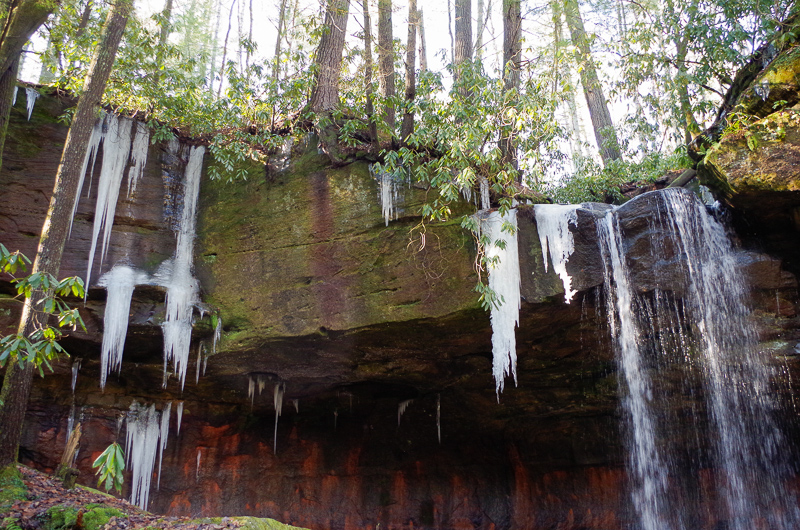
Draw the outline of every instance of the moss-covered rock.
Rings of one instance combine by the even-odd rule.
[[[88,504],[80,509],[73,506],[64,506],[60,505],[50,508],[47,512],[47,519],[43,526],[45,530],[69,530],[75,528],[80,528],[84,530],[101,530],[112,517],[124,517],[124,515],[120,510],[100,504]]]
[[[781,53],[742,95],[739,101],[739,108],[743,113],[761,118],[767,116],[778,108],[794,105],[800,100],[800,46],[796,46]]]
[[[15,463],[0,470],[0,513],[9,508],[16,500],[24,499],[27,493],[27,490]]]
[[[226,328],[240,331],[227,337],[235,339],[238,347],[251,340],[319,334],[320,330],[340,331],[384,323],[436,317],[475,307],[478,301],[472,290],[476,279],[472,269],[473,239],[456,223],[423,227],[418,224],[425,190],[405,187],[399,191],[398,219],[385,223],[381,210],[377,184],[364,161],[339,168],[325,168],[313,154],[297,160],[289,170],[276,176],[235,182],[213,181],[204,185],[200,221],[198,266],[208,302],[220,308]]]
[[[704,183],[730,198],[738,194],[756,194],[764,192],[800,192],[800,109],[792,108],[774,113],[748,126],[729,130],[718,144],[709,151],[699,168],[699,173]]]

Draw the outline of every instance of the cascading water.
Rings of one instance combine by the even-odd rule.
[[[654,263],[668,263],[664,267],[678,268],[684,280],[682,293],[670,293],[657,287],[652,293],[636,294],[626,260],[623,228],[613,210],[598,222],[598,236],[604,256],[609,325],[614,339],[625,396],[623,400],[634,501],[642,530],[684,530],[701,527],[699,498],[718,502],[719,524],[730,530],[764,528],[787,530],[799,527],[797,500],[788,495],[785,481],[792,471],[781,460],[783,439],[772,415],[776,405],[770,394],[770,371],[757,350],[756,336],[744,301],[747,290],[725,230],[692,194],[680,189],[660,192],[661,213],[651,221],[651,231],[661,239],[652,243]],[[698,477],[704,468],[715,472],[716,491],[708,492]]]

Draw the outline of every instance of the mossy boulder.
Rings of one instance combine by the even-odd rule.
[[[800,46],[795,46],[786,50],[773,60],[765,70],[743,94],[740,98],[738,108],[745,114],[762,118],[772,113],[777,109],[793,105],[800,101]]]
[[[4,512],[17,500],[24,499],[27,493],[27,490],[15,463],[4,468],[0,469],[0,512]]]
[[[84,530],[101,530],[112,517],[124,517],[124,515],[120,510],[100,504],[88,504],[81,508],[60,505],[50,508],[47,512],[48,517],[43,526],[44,530],[69,530],[75,528],[80,528]]]
[[[721,141],[708,152],[699,169],[703,182],[730,199],[737,195],[756,195],[773,192],[790,192],[800,194],[800,108],[791,108],[776,112],[747,126],[736,129],[731,129],[722,137]]]

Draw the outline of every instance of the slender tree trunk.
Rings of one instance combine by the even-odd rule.
[[[12,103],[14,92],[17,86],[18,68],[20,61],[19,59],[13,62],[11,67],[0,76],[0,155],[3,153]],[[0,156],[0,165],[2,162],[2,156]]]
[[[211,55],[209,63],[210,80],[209,81],[209,91],[213,96],[214,92],[214,75],[216,71],[216,64],[219,29],[219,23],[221,18],[222,4],[221,0],[213,0],[216,7],[216,10],[214,26],[214,31],[211,43]]]
[[[395,81],[393,36],[392,29],[392,0],[378,0],[378,53],[380,84],[381,95],[384,99],[384,121],[394,137],[395,121],[395,107],[391,99],[396,96]]]
[[[217,97],[219,98],[221,94],[223,83],[224,78],[225,66],[227,55],[227,51],[229,38],[232,26],[232,18],[233,10],[236,4],[237,0],[232,0],[230,9],[229,14],[228,25],[223,47],[223,51],[221,65],[219,75],[220,76],[219,85],[217,91]]]
[[[414,130],[414,115],[413,106],[416,95],[416,77],[415,73],[416,61],[416,27],[418,23],[418,14],[416,6],[416,0],[409,0],[409,17],[406,56],[405,98],[406,109],[403,118],[401,129],[401,139],[405,143]]]
[[[423,73],[428,71],[427,55],[426,48],[426,43],[423,10],[418,8],[419,34],[419,44],[420,66],[420,71]]]
[[[292,33],[294,30],[296,22],[296,14],[298,13],[299,5],[299,0],[295,0],[291,12],[291,22],[290,26],[285,29],[287,52],[288,55],[291,56],[293,47]],[[288,76],[289,73],[288,70],[290,62],[287,60],[283,75]],[[288,29],[291,28],[291,31]]]
[[[173,5],[173,0],[166,0],[164,8],[162,12],[164,20],[160,28],[159,45],[162,50],[166,47],[168,38],[171,32],[172,22],[171,24]]]
[[[285,29],[285,22],[286,6],[287,0],[281,0],[277,31],[277,35],[274,56],[272,75],[273,83],[277,85],[279,79],[281,47],[281,43]]]
[[[483,52],[484,15],[485,12],[484,7],[484,0],[477,0],[477,26],[476,31],[477,33],[475,43],[475,56],[476,60],[482,60]]]
[[[450,63],[455,65],[455,44],[453,30],[453,11],[452,0],[447,0],[448,24],[448,31],[450,39]]]
[[[369,0],[362,0],[364,33],[365,83],[366,104],[365,108],[367,119],[369,123],[368,129],[371,143],[377,142],[377,125],[374,120],[374,87],[372,79],[373,70],[372,47],[372,32],[371,19],[369,11]]]
[[[454,60],[454,81],[457,86],[463,77],[462,73],[468,62],[472,61],[472,31],[471,0],[455,0],[455,37]],[[460,87],[459,91],[464,97],[470,92],[464,87]]]
[[[132,0],[116,0],[111,6],[100,40],[84,84],[84,88],[69,130],[56,177],[54,187],[32,271],[58,275],[70,220],[72,215],[79,175],[92,129],[96,120],[96,112],[113,65],[119,43],[132,9]],[[23,370],[14,362],[9,362],[0,398],[4,404],[0,408],[0,468],[15,462],[35,367],[28,362]],[[26,299],[21,318],[18,332],[28,336],[42,324],[33,308],[44,296],[43,292],[35,291],[31,298]]]
[[[572,42],[577,49],[581,63],[580,76],[589,110],[596,139],[602,160],[606,164],[611,161],[621,159],[618,141],[606,100],[592,59],[591,52],[578,5],[577,0],[564,0],[564,11]]]
[[[520,86],[521,54],[521,0],[503,0],[504,37],[503,51],[504,71],[504,90],[513,94],[509,103],[513,105],[517,99],[516,95]],[[514,169],[518,168],[516,149],[516,140],[514,136],[515,127],[513,123],[503,128],[500,146],[503,162],[512,165]]]

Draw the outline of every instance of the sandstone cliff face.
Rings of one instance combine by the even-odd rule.
[[[417,212],[426,190],[406,188],[399,218],[385,227],[374,182],[363,163],[329,170],[312,154],[304,154],[281,173],[256,172],[244,183],[203,182],[195,263],[205,303],[219,311],[226,325],[223,339],[196,384],[194,355],[183,392],[173,377],[163,389],[160,322],[163,317],[163,292],[154,287],[136,288],[122,374],[111,376],[104,393],[98,385],[104,290],[92,289],[83,313],[89,331],[72,335],[64,344],[82,363],[73,395],[69,360],[35,386],[21,453],[22,461],[50,469],[59,461],[71,407],[84,419],[84,437],[79,455],[82,482],[92,483],[91,462],[117,435],[117,419],[133,402],[184,402],[185,410],[179,436],[173,418],[158,490],[151,493],[151,510],[167,514],[267,516],[308,528],[509,528],[610,529],[627,527],[632,517],[619,424],[616,370],[604,318],[603,276],[593,221],[603,209],[588,206],[579,210],[575,253],[567,265],[579,293],[571,304],[564,304],[562,284],[551,268],[545,273],[532,208],[520,208],[519,227],[523,303],[517,341],[519,385],[508,384],[498,404],[491,372],[490,317],[476,304],[473,238],[454,224],[420,227]],[[60,103],[43,99],[30,125],[15,109],[14,131],[0,177],[0,242],[33,255],[65,131],[51,120]],[[136,196],[121,199],[104,271],[120,259],[151,273],[174,252],[169,217],[175,206],[170,162],[155,145]],[[767,354],[789,355],[798,341],[796,282],[777,259],[755,252],[741,252],[740,259],[754,285],[753,300]],[[677,250],[672,261],[653,262],[649,241],[658,204],[647,195],[619,209],[638,291],[681,290],[672,276],[682,258]],[[62,274],[85,274],[94,205],[82,197]],[[285,406],[277,428],[277,451],[273,451],[273,386],[286,382]],[[16,304],[0,297],[0,325],[13,326]],[[195,347],[211,337],[209,317],[195,324]],[[264,391],[248,397],[249,380],[265,381]],[[410,404],[398,425],[398,404],[411,398]],[[695,527],[710,528],[717,522],[710,516]],[[713,514],[714,498],[702,507]]]

